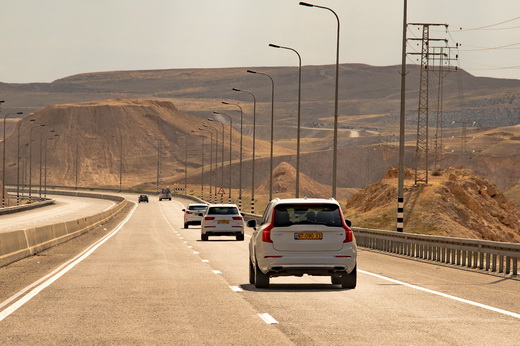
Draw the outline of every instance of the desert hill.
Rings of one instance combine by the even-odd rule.
[[[487,180],[476,175],[468,169],[450,167],[433,176],[429,185],[413,186],[413,172],[408,171],[406,175],[405,210],[405,232],[508,242],[520,242],[520,210],[500,192],[498,188]],[[352,196],[345,205],[346,214],[357,226],[382,229],[395,229],[397,191],[396,180],[397,172],[394,168],[380,181],[370,185],[365,189]]]
[[[6,113],[22,111],[28,114],[49,105],[123,98],[161,98],[171,100],[180,110],[206,119],[208,111],[216,110],[229,111],[236,122],[239,116],[235,107],[221,105],[222,100],[234,100],[243,105],[250,121],[252,110],[252,100],[250,95],[232,91],[233,87],[253,91],[257,100],[258,125],[269,123],[271,100],[271,86],[264,78],[247,73],[245,68],[183,69],[98,72],[74,75],[48,83],[34,83],[24,84],[0,83],[0,91],[7,102],[2,106]],[[519,80],[476,77],[461,70],[444,76],[444,127],[460,127],[460,121],[476,122],[477,126],[506,126],[520,123]],[[368,129],[393,127],[397,124],[400,100],[400,66],[372,66],[361,64],[341,64],[340,69],[339,111],[346,117],[365,115],[375,116],[361,126]],[[302,125],[309,127],[330,127],[333,110],[335,65],[302,66]],[[250,67],[250,69],[264,72],[272,76],[275,82],[275,107],[276,119],[279,126],[293,125],[298,92],[296,67]],[[419,75],[419,66],[409,64],[407,82],[407,103],[408,123],[413,126],[417,108]],[[431,80],[433,85],[436,77],[433,73]],[[349,124],[341,124],[347,129]],[[283,138],[283,130],[278,134]]]
[[[117,187],[121,176],[123,187],[127,188],[148,181],[162,183],[180,172],[184,172],[185,168],[199,167],[201,163],[202,141],[200,136],[204,136],[209,164],[209,148],[212,137],[214,147],[219,133],[219,150],[222,146],[222,133],[224,127],[226,161],[229,154],[229,127],[216,122],[204,121],[197,117],[180,112],[172,103],[164,100],[105,100],[73,104],[66,104],[47,107],[20,121],[20,153],[22,169],[26,182],[29,175],[29,164],[32,160],[32,173],[33,183],[39,183],[39,167],[47,167],[47,181],[49,185],[74,186],[77,182],[78,186]],[[16,181],[16,153],[18,134],[14,130],[6,140],[8,150],[6,175],[8,183]],[[250,155],[252,144],[250,137],[244,137],[244,155]],[[269,145],[258,140],[259,158]],[[233,156],[237,157],[239,150],[236,140],[232,146]],[[238,138],[240,134],[233,130],[234,139]],[[223,154],[218,150],[218,161]],[[28,146],[32,138],[32,149]],[[30,160],[29,151],[33,152]],[[284,152],[282,147],[277,151]]]
[[[296,169],[290,164],[286,162],[281,162],[273,171],[273,197],[286,198],[291,198],[295,196],[296,180]],[[331,193],[331,186],[317,182],[304,173],[300,173],[300,197],[319,198],[329,198]],[[258,194],[263,195],[269,195],[269,175],[258,185],[257,190]],[[338,199],[348,198],[359,189],[346,189],[340,189],[338,195]]]

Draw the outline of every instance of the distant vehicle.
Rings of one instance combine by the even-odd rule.
[[[342,288],[355,288],[357,279],[357,248],[350,221],[344,219],[339,203],[333,199],[318,199],[296,198],[294,199],[274,199],[268,204],[258,228],[256,220],[249,220],[246,225],[254,229],[249,245],[249,282],[259,288],[268,288],[270,277],[314,275],[319,276],[331,276],[331,284],[340,284]]]
[[[171,201],[171,191],[169,187],[162,189],[159,195],[159,201],[163,201],[161,200],[166,199]]]
[[[138,201],[139,203],[144,202],[148,203],[149,201],[149,200],[148,196],[143,194],[144,195],[140,195],[138,199]]]
[[[181,210],[184,211],[184,228],[189,228],[189,225],[200,225],[201,223],[202,218],[205,213],[208,206],[207,204],[189,204],[187,208]]]
[[[244,241],[244,224],[243,217],[239,212],[238,207],[234,204],[214,204],[208,206],[201,223],[201,241],[207,241],[209,236],[235,236],[237,241]]]

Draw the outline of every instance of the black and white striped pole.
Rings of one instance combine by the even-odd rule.
[[[400,127],[399,150],[398,194],[397,222],[396,227],[397,232],[403,232],[404,230],[404,187],[404,161],[405,129],[405,108],[406,64],[406,52],[407,42],[406,38],[407,26],[407,0],[404,0],[403,28],[402,47],[402,59],[401,82],[401,94],[400,117]]]

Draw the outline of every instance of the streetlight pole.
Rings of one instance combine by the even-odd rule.
[[[43,127],[46,125],[44,124],[40,124],[32,127],[29,132],[30,132],[29,143],[29,203],[31,202],[32,194],[32,132],[35,128],[39,127]],[[31,119],[30,121],[35,121],[35,119]]]
[[[6,118],[10,115],[19,114],[23,114],[23,112],[19,112],[15,113],[10,113],[5,115],[3,121],[3,155],[2,176],[2,207],[5,207],[6,201],[5,195],[6,193],[5,187],[6,183],[5,167],[6,147]]]
[[[240,117],[240,144],[239,165],[239,208],[241,211],[242,207],[242,165],[243,143],[243,112],[242,107],[238,104],[229,103],[225,101],[222,101],[223,104],[229,105],[233,105],[239,107],[241,116]]]
[[[213,199],[213,190],[212,192],[213,180],[212,174],[213,172],[213,131],[210,131],[210,170],[209,185],[210,203],[211,203]]]
[[[45,147],[44,152],[45,150],[44,169],[44,199],[46,199],[47,195],[47,157],[48,153],[47,148],[47,141],[49,140],[53,140],[53,137],[46,137],[45,142]],[[54,137],[58,137],[59,135],[54,133]],[[49,131],[52,133],[53,133],[56,131],[54,130]]]
[[[299,62],[298,85],[298,96],[297,119],[297,144],[296,167],[296,178],[295,197],[299,199],[300,193],[299,195],[300,175],[300,151],[301,129],[301,84],[302,62],[301,57],[299,53],[294,49],[289,47],[281,46],[273,44],[269,44],[270,47],[283,49],[290,50],[296,53],[298,57]]]
[[[274,127],[273,129],[274,121],[274,83],[273,78],[269,75],[265,73],[253,71],[251,70],[247,70],[248,73],[258,74],[267,76],[271,80],[272,88],[271,113],[270,136],[270,165],[269,188],[269,201],[272,200],[273,188],[273,157],[274,135]]]
[[[43,147],[42,149],[43,141],[43,132],[41,132],[40,135],[40,140],[39,159],[39,201],[43,200],[42,199],[42,165]]]
[[[21,204],[20,203],[20,133],[21,121],[19,121],[17,125],[17,174],[17,205]],[[23,194],[23,189],[22,192]]]
[[[256,136],[256,98],[254,94],[252,92],[235,88],[231,89],[234,91],[243,92],[250,94],[253,98],[254,103],[253,110],[253,136],[252,159],[252,176],[251,197],[251,213],[254,214],[255,192],[255,158]]]
[[[120,136],[120,158],[119,177],[119,192],[123,191],[122,190],[122,183],[123,165],[123,138],[121,134]]]
[[[185,143],[184,170],[184,195],[188,194],[187,193],[187,168],[188,148],[188,136],[180,133],[176,132],[177,135],[185,138]],[[193,132],[196,132],[192,130],[190,130]]]
[[[201,183],[201,192],[200,197],[203,201],[204,199],[204,144],[205,146],[204,140],[204,136],[201,134],[198,135],[201,137]],[[191,132],[196,133],[198,133],[194,130],[191,130]],[[203,131],[203,128],[199,128],[200,131]]]
[[[337,164],[337,151],[338,129],[338,119],[339,115],[338,110],[338,98],[339,64],[339,55],[340,21],[338,15],[331,9],[327,7],[315,5],[309,3],[303,2],[298,3],[303,6],[310,7],[314,7],[328,10],[334,14],[337,20],[337,33],[336,56],[336,64],[335,87],[335,98],[334,121],[334,129],[333,152],[333,164],[332,171],[333,175],[332,182],[332,197],[336,199],[336,186]]]
[[[224,149],[225,139],[224,124],[221,122],[217,120],[211,119],[213,118],[208,118],[208,121],[215,121],[221,124],[222,128],[222,146],[221,165],[221,189],[224,185],[224,159],[225,151]],[[221,203],[223,203],[223,194],[221,194]],[[217,139],[217,143],[218,145],[218,141]]]
[[[229,187],[228,202],[231,203],[232,192],[232,172],[231,168],[232,156],[232,127],[233,125],[231,116],[229,114],[222,112],[223,113],[216,112],[212,112],[215,114],[220,114],[228,116],[230,122],[229,141]]]
[[[159,188],[160,178],[160,158],[161,154],[160,149],[160,140],[161,139],[157,138],[157,175],[156,188],[158,192],[160,192]]]

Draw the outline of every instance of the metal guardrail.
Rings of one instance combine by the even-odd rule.
[[[518,275],[518,264],[520,256],[520,244],[457,238],[443,237],[378,230],[359,228],[353,228],[358,246],[436,262],[477,269],[514,276]]]

